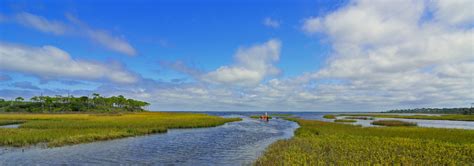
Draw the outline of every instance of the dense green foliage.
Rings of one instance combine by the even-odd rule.
[[[444,120],[463,121],[474,121],[474,115],[463,115],[457,114],[439,115],[406,115],[388,114],[384,114],[378,113],[380,114],[341,114],[337,116],[368,116],[382,118],[396,118],[413,119],[417,119],[436,120]]]
[[[417,108],[415,109],[400,109],[387,111],[387,113],[421,113],[440,114],[458,114],[473,115],[474,113],[474,109],[472,108]]]
[[[264,154],[256,161],[256,165],[364,165],[472,165],[474,159],[474,130],[449,129],[411,127],[364,127],[346,124],[310,120],[292,119],[297,122],[301,126],[295,133],[295,137],[291,139],[278,141],[270,146]]]
[[[329,115],[324,115],[323,118],[328,119],[336,119],[336,116],[335,115],[327,114]]]
[[[72,96],[63,97],[58,95],[53,97],[47,96],[35,96],[30,99],[30,101],[26,101],[21,97],[17,97],[14,101],[10,101],[0,100],[0,112],[34,112],[32,113],[41,112],[117,112],[124,111],[137,112],[144,111],[144,107],[148,106],[149,103],[132,99],[128,99],[121,95],[117,96],[107,97],[103,97],[98,94],[94,93],[92,99],[87,96],[76,97]]]
[[[358,122],[356,120],[350,119],[337,119],[333,122],[342,122],[351,123]]]
[[[20,128],[10,129],[4,128],[0,128],[0,146],[23,146],[32,145],[40,143],[47,143],[48,146],[60,146],[69,144],[73,144],[133,136],[155,133],[165,132],[169,129],[174,128],[186,128],[209,127],[221,125],[227,122],[236,121],[240,118],[223,118],[204,114],[186,113],[171,113],[145,112],[143,113],[102,114],[7,114],[0,114],[0,122],[13,121],[22,121]]]
[[[411,122],[402,121],[396,120],[378,120],[371,122],[372,125],[376,125],[389,126],[417,126],[417,123]]]

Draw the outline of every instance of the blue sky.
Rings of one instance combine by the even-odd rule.
[[[473,100],[472,89],[473,50],[472,39],[473,15],[469,8],[470,1],[449,2],[445,1],[395,1],[371,3],[363,0],[359,1],[206,1],[200,2],[178,1],[12,1],[0,1],[0,97],[10,99],[20,95],[28,97],[42,93],[52,95],[85,95],[96,92],[106,95],[116,95],[120,94],[150,102],[153,110],[234,111],[271,110],[280,111],[380,111],[388,109],[423,107],[453,107],[466,106]]]

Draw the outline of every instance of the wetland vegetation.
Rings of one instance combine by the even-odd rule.
[[[463,121],[474,121],[474,115],[451,114],[441,115],[410,115],[390,114],[386,114],[379,113],[375,114],[340,114],[337,116],[349,116],[346,118],[365,116],[381,118],[393,118],[412,119],[416,119],[435,120],[444,120]]]
[[[417,123],[413,122],[409,122],[396,120],[377,120],[370,123],[373,125],[390,126],[417,126]]]
[[[337,119],[333,121],[335,122],[339,122],[352,123],[357,122],[357,120],[349,119]]]
[[[142,112],[140,113],[126,113],[104,114],[38,114],[12,113],[0,114],[0,121],[3,125],[15,123],[22,123],[20,127],[15,129],[7,128],[0,128],[0,146],[25,146],[43,143],[50,147],[59,146],[119,138],[165,132],[169,129],[186,128],[211,127],[221,125],[227,122],[238,121],[240,118],[224,118],[205,114],[187,113]]]
[[[324,115],[323,118],[328,119],[336,119],[336,115],[328,114],[326,115]]]
[[[432,128],[412,127],[364,127],[352,125],[312,120],[289,119],[298,123],[301,127],[296,130],[294,137],[288,140],[281,140],[273,143],[261,157],[256,161],[255,165],[341,165],[354,164],[371,165],[375,164],[390,165],[406,164],[411,165],[469,165],[474,163],[474,136],[474,130]]]

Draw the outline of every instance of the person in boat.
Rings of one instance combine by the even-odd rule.
[[[269,117],[266,111],[265,114],[265,115],[260,116],[261,121],[262,120],[269,121]]]

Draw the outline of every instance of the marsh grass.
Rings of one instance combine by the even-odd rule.
[[[449,129],[411,127],[361,127],[348,124],[344,124],[311,120],[290,119],[299,123],[300,128],[296,130],[295,135],[292,139],[278,141],[269,146],[264,154],[256,161],[255,165],[369,165],[472,165],[474,159],[474,130]]]
[[[371,122],[372,125],[391,126],[417,126],[417,123],[413,122],[409,122],[396,120],[379,120]]]
[[[437,116],[421,115],[400,115],[386,114],[382,114],[378,113],[380,114],[340,114],[337,116],[368,116],[382,118],[397,118],[412,119],[416,119],[435,120],[443,120],[462,121],[474,121],[474,115],[467,115],[455,114],[441,115]]]
[[[18,120],[0,120],[0,126],[9,125],[20,124],[25,122],[26,121]]]
[[[0,128],[0,146],[23,146],[34,145],[40,143],[45,143],[50,147],[112,139],[156,133],[162,133],[167,131],[167,129],[188,128],[211,127],[221,125],[227,122],[238,121],[240,118],[223,118],[204,114],[186,113],[172,113],[150,112],[142,113],[110,114],[0,114],[0,122],[4,121],[19,121],[24,122],[18,129],[12,129]]]
[[[357,120],[349,119],[337,119],[333,122],[339,122],[352,123],[357,122]]]
[[[328,119],[336,119],[336,116],[335,115],[327,114],[328,115],[324,115],[323,118]]]
[[[345,119],[353,119],[368,120],[374,120],[374,118],[373,117],[361,116],[347,116],[349,117],[345,117]]]

